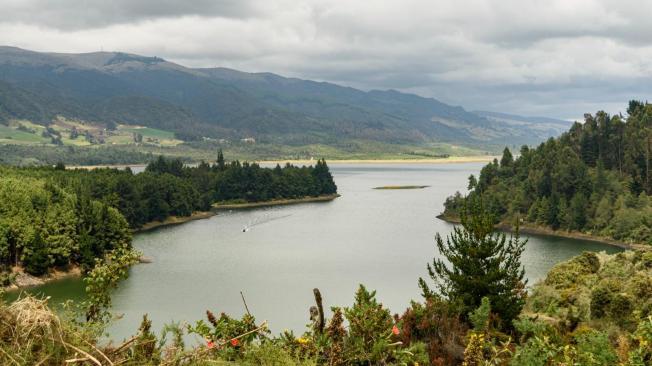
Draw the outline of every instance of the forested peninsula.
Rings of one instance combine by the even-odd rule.
[[[468,195],[464,196],[458,192],[446,200],[444,212],[441,217],[450,220],[455,220],[465,205],[471,200],[481,200],[486,209],[504,224],[511,225],[518,219],[524,227],[537,227],[563,233],[581,233],[629,244],[652,245],[652,104],[635,101],[630,101],[626,118],[620,115],[610,115],[601,111],[594,115],[586,114],[584,123],[575,123],[568,131],[558,138],[552,138],[533,149],[523,146],[517,158],[506,148],[500,161],[496,159],[484,167],[477,179],[473,176],[469,177]]]
[[[132,231],[154,221],[163,221],[170,217],[188,217],[198,211],[209,211],[214,203],[251,203],[277,200],[336,195],[337,189],[325,160],[320,160],[313,166],[298,167],[289,164],[266,169],[254,163],[234,161],[227,163],[220,151],[216,164],[201,163],[195,167],[184,166],[182,161],[160,157],[148,165],[143,173],[135,174],[129,169],[66,169],[61,163],[55,167],[35,167],[25,168],[0,166],[0,285],[7,286],[12,282],[13,272],[22,271],[39,277],[54,268],[65,269],[79,267],[84,271],[90,270],[95,264],[97,258],[102,258],[111,251],[131,248]]]

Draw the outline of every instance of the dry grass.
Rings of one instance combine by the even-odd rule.
[[[59,347],[64,338],[64,332],[59,318],[47,305],[47,298],[41,300],[31,296],[25,296],[8,305],[0,304],[0,363],[9,365],[44,364],[56,353],[55,349]]]

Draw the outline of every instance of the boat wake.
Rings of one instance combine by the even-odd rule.
[[[292,216],[292,214],[289,214],[273,216],[270,214],[264,214],[255,218],[243,227],[242,232],[247,232],[254,227],[261,225],[266,224],[273,221],[278,220]]]

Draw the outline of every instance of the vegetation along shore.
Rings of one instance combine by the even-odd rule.
[[[298,204],[305,203],[331,201],[341,196],[338,194],[326,194],[326,195],[303,197],[304,198],[282,199],[272,199],[264,201],[252,202],[248,202],[241,200],[233,200],[228,203],[220,202],[212,204],[210,211],[202,211],[194,212],[189,216],[172,216],[168,217],[162,221],[157,221],[149,222],[134,231],[141,232],[152,230],[161,227],[181,224],[196,220],[206,219],[218,215],[218,211],[229,210],[246,209],[275,206]]]
[[[519,232],[525,234],[531,234],[565,238],[592,241],[615,246],[626,249],[648,251],[652,251],[652,246],[645,244],[619,241],[608,237],[603,237],[589,234],[577,231],[573,231],[555,230],[546,226],[536,226],[528,224],[519,224]],[[454,224],[460,224],[461,222],[459,217],[449,217],[443,214],[436,215],[438,219]],[[496,229],[508,232],[512,232],[515,228],[512,224],[505,222],[495,224]]]
[[[133,231],[208,217],[213,214],[212,205],[217,202],[230,202],[255,203],[279,200],[304,200],[308,197],[334,197],[337,189],[326,162],[321,159],[312,166],[297,167],[289,164],[265,169],[254,163],[226,162],[219,151],[216,164],[201,163],[194,167],[185,166],[180,160],[171,160],[160,157],[148,165],[143,173],[135,174],[129,169],[68,170],[61,163],[55,167],[37,167],[25,168],[0,166],[0,286],[10,286],[15,282],[16,272],[23,271],[31,276],[48,278],[48,274],[56,271],[65,272],[78,266],[83,274],[93,269],[99,259],[119,252],[139,259],[139,255],[133,253],[131,245]]]
[[[479,177],[469,176],[468,195],[464,196],[458,192],[445,201],[444,217],[457,217],[460,211],[472,201],[481,201],[485,207],[503,223],[520,222],[522,227],[531,230],[550,229],[545,233],[580,236],[584,239],[593,238],[612,244],[626,244],[635,243],[644,246],[652,246],[652,131],[649,122],[652,118],[652,105],[632,100],[627,107],[627,118],[617,115],[611,116],[604,112],[599,112],[594,115],[586,114],[584,124],[576,123],[568,131],[558,138],[552,138],[533,149],[523,145],[517,158],[506,147],[500,161],[496,159],[481,170]]]
[[[213,208],[217,210],[225,210],[246,209],[264,207],[288,205],[304,203],[319,202],[329,202],[341,196],[338,194],[325,194],[325,195],[302,197],[303,198],[281,199],[273,199],[265,201],[255,202],[240,202],[236,201],[226,202],[220,202],[213,204]]]

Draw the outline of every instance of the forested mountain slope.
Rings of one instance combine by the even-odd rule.
[[[478,179],[470,177],[468,198],[463,197],[458,193],[446,201],[444,216],[455,217],[468,200],[481,199],[486,207],[500,220],[512,223],[516,216],[530,224],[547,226],[553,229],[578,231],[628,242],[652,244],[652,104],[631,101],[627,110],[628,115],[625,119],[619,115],[611,116],[604,112],[599,112],[594,115],[586,114],[584,124],[575,123],[570,130],[557,139],[551,139],[534,149],[523,147],[518,158],[514,159],[510,151],[506,148],[500,162],[496,160],[483,168]]]
[[[45,125],[58,116],[108,125],[119,123],[140,125],[174,131],[180,139],[255,137],[258,141],[298,145],[319,143],[324,144],[342,143],[342,139],[414,144],[437,142],[460,143],[470,145],[506,143],[535,143],[548,137],[556,131],[528,128],[537,123],[515,124],[488,118],[440,102],[434,99],[392,91],[363,91],[333,84],[289,78],[267,73],[252,74],[222,68],[208,69],[187,68],[158,58],[115,52],[80,54],[39,53],[10,47],[0,47],[0,123],[13,119],[25,119]]]

